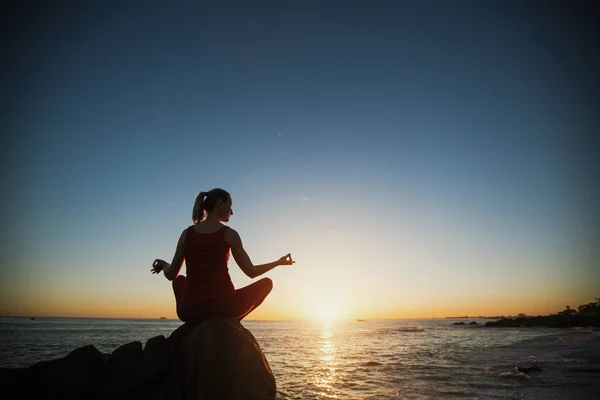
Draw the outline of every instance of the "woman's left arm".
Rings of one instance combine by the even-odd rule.
[[[183,264],[184,258],[184,246],[186,234],[186,230],[184,230],[181,235],[178,241],[175,253],[171,264],[165,263],[166,264],[163,268],[163,271],[166,278],[171,281],[176,278],[180,271]]]

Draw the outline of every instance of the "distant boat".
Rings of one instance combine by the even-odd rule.
[[[358,319],[355,321],[360,322],[365,322],[365,320],[363,319]]]
[[[160,317],[161,320],[168,319],[165,317]]]

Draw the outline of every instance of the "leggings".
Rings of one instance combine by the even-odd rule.
[[[176,300],[177,308],[177,314],[180,320],[184,322],[198,322],[209,317],[234,317],[241,320],[261,304],[270,292],[273,286],[271,279],[264,278],[245,287],[235,290],[232,294],[218,298],[206,300],[196,304],[186,304],[186,298],[188,291],[187,278],[183,275],[179,275],[173,281],[173,288]]]

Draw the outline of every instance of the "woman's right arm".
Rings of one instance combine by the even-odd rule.
[[[176,248],[172,263],[170,264],[163,260],[157,259],[153,262],[153,268],[151,271],[156,274],[162,270],[166,278],[171,281],[176,278],[180,271],[184,260],[184,246],[186,234],[187,230],[184,230],[180,236]]]
[[[276,261],[270,263],[258,265],[253,264],[243,246],[242,241],[238,233],[233,229],[229,229],[226,233],[225,239],[230,246],[233,257],[240,268],[249,278],[254,278],[263,274],[280,265],[291,265],[295,263],[291,258],[290,253],[282,257]]]

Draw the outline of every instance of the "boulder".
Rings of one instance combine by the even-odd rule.
[[[243,399],[264,400],[276,398],[276,385],[274,377],[267,360],[254,336],[234,318],[211,318],[196,326],[193,331],[182,340],[180,348],[182,352],[180,362],[184,372],[183,383],[185,399]]]

